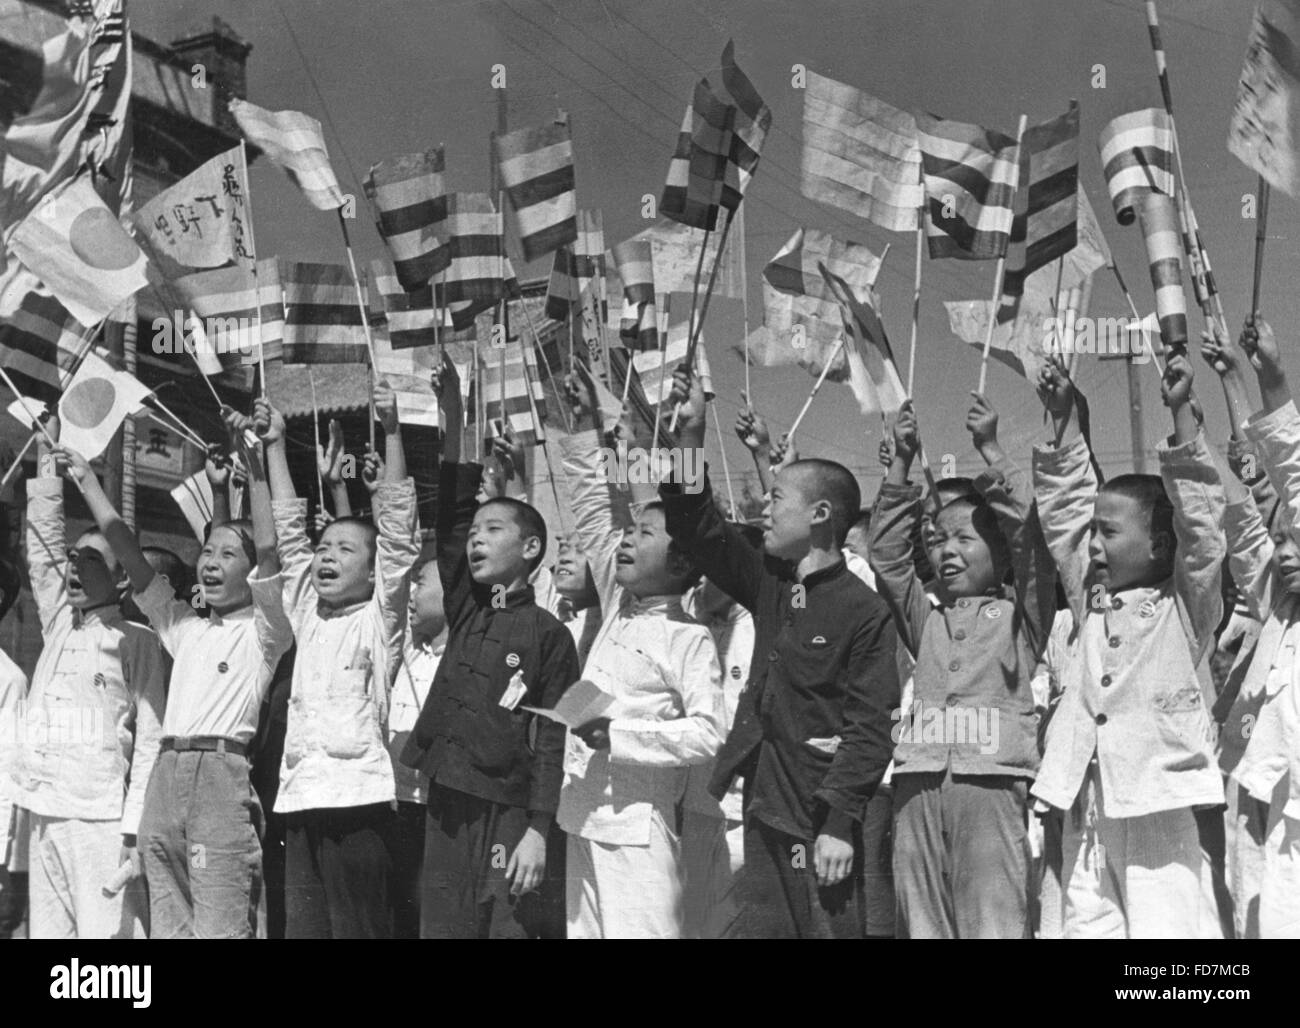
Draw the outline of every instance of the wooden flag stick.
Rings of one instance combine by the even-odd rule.
[[[846,337],[842,335],[838,341],[833,351],[828,355],[821,372],[795,420],[787,434],[787,439],[791,441],[791,446],[796,431],[810,408],[814,399],[821,387],[835,359],[846,344]]]
[[[312,369],[310,365],[307,366],[313,415],[313,437],[317,458],[316,462],[320,511],[325,512],[325,494],[323,477],[320,466],[321,444],[319,424],[319,413]]]
[[[997,315],[1005,278],[1006,258],[1005,253],[998,258],[995,275],[995,285],[983,349],[977,391],[981,394],[985,393],[988,363],[994,331],[997,323]],[[1027,115],[1022,114],[1018,123],[1015,165],[1019,170],[1020,160],[1020,151],[1027,122]],[[1017,180],[1016,188],[1020,189],[1020,184]]]
[[[476,332],[473,344],[474,376],[474,392],[475,454],[477,463],[482,463],[482,446],[485,433],[482,387],[482,374],[477,331]]]
[[[151,400],[157,405],[158,411],[150,413],[162,424],[172,428],[180,436],[195,445],[206,454],[209,444],[190,428],[157,397],[156,393],[150,392],[145,398]],[[157,417],[158,412],[166,415],[167,420]]]
[[[714,428],[717,436],[723,473],[727,488],[728,501],[730,506],[732,520],[737,517],[737,509],[725,449],[725,441],[720,426],[720,422],[715,404],[710,403],[708,406],[712,409]]]
[[[745,396],[751,396],[751,374],[749,344],[750,329],[747,280],[745,215],[743,205],[737,211],[739,260],[741,271],[742,310],[743,328],[744,368]]]
[[[693,326],[698,303],[699,290],[701,275],[711,230],[706,228],[703,232],[697,264],[694,275],[692,289],[692,299],[689,324]],[[665,292],[665,296],[670,295]]]
[[[697,321],[692,310],[688,348],[685,361],[687,368],[693,370],[694,364],[695,352],[711,299],[720,262],[737,209],[729,209],[719,241],[718,253],[713,263]],[[680,414],[681,404],[676,404],[669,428],[669,432],[675,432]]]
[[[1148,334],[1141,329],[1142,319],[1120,270],[1116,262],[1111,264],[1112,269],[1120,289],[1126,300],[1138,332],[1144,341],[1144,348],[1151,353],[1152,365],[1156,370],[1158,378],[1162,378],[1163,374],[1158,358],[1151,346]]]
[[[243,180],[246,190],[245,201],[247,209],[247,217],[249,237],[249,247],[253,255],[251,263],[254,289],[254,299],[257,317],[257,346],[261,396],[265,399],[267,395],[266,386],[265,349],[263,341],[261,301],[257,269],[257,253],[253,223],[253,217],[246,151],[246,141],[241,137],[240,144],[241,160],[243,168]]]
[[[356,294],[363,332],[369,358],[370,371],[369,375],[370,389],[369,406],[370,410],[369,441],[371,451],[375,453],[375,424],[377,417],[374,405],[374,377],[377,367],[377,360],[370,328],[368,313],[346,224],[346,219],[343,213],[344,208],[340,206],[337,210],[338,220],[343,236],[345,250]]]
[[[27,399],[17,388],[2,365],[0,365],[0,378],[18,400],[29,420],[42,434],[52,448],[58,445],[46,429],[44,425],[28,404]]]
[[[658,325],[656,324],[656,337],[659,343],[661,356],[660,380],[656,397],[654,428],[652,447],[657,449],[661,425],[663,400],[665,395],[666,371],[667,331],[660,337],[658,331]],[[664,314],[665,324],[670,319],[671,303],[671,293],[664,293]],[[629,351],[629,368],[633,364],[631,351]],[[707,229],[704,240],[706,245],[708,234]],[[694,315],[694,303],[692,309],[692,319]],[[676,415],[672,428],[675,429]],[[699,269],[697,266],[697,286]]]
[[[919,324],[923,269],[923,249],[925,241],[925,224],[924,219],[925,203],[923,191],[922,205],[917,209],[917,223],[915,244],[914,288],[907,384],[907,396],[912,397],[914,390],[914,382]],[[924,191],[924,173],[922,168],[920,175],[921,184]]]
[[[524,314],[536,348],[541,360],[546,366],[547,378],[550,382],[567,432],[571,433],[573,429],[567,405],[564,401],[557,382],[555,373],[549,362],[539,333],[526,305],[521,298],[520,307]],[[572,351],[570,357],[570,370],[572,370]],[[525,357],[525,369],[527,372],[527,361]]]
[[[20,467],[23,459],[37,438],[37,433],[33,431],[22,448],[15,457],[13,462],[0,480],[0,493],[8,486]]]
[[[1267,230],[1267,221],[1270,187],[1268,182],[1261,174],[1259,178],[1257,208],[1256,213],[1257,219],[1255,241],[1254,270],[1250,312],[1252,316],[1258,311],[1262,281],[1264,256]]]

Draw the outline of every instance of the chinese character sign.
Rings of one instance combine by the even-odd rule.
[[[246,174],[242,155],[237,147],[208,161],[187,177],[161,193],[138,211],[134,217],[137,225],[148,237],[154,249],[191,268],[207,268],[223,266],[233,261],[251,270],[255,256],[250,229]]]

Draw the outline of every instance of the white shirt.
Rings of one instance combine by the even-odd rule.
[[[21,708],[27,694],[27,677],[7,654],[0,650],[0,869],[8,864],[14,833],[14,806],[9,796],[10,774],[16,751],[18,724]]]
[[[428,643],[413,644],[408,630],[407,640],[403,649],[403,657],[390,697],[387,732],[388,748],[394,772],[396,801],[422,804],[427,802],[428,777],[417,770],[401,763],[400,755],[417,721],[446,646],[431,647]]]

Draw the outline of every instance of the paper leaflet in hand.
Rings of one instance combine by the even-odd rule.
[[[589,680],[581,679],[568,689],[552,709],[524,706],[519,708],[575,729],[605,715],[615,702],[615,697],[601,690],[599,686]]]

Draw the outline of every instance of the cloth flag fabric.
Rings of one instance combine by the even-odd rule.
[[[648,241],[651,246],[655,287],[659,293],[692,293],[696,268],[699,264],[702,235],[685,225],[662,219],[630,238],[628,242]],[[737,224],[729,235],[714,285],[713,296],[739,299],[743,296],[744,276],[736,230],[743,213],[737,213]],[[703,292],[710,269],[717,260],[720,235],[710,233],[705,251],[700,287]]]
[[[419,153],[404,155],[372,166],[364,183],[364,189],[377,215],[377,226],[391,257],[397,278],[404,290],[414,292],[426,286],[435,275],[446,268],[450,254],[442,246],[438,234],[447,216],[447,200],[443,174],[445,165],[444,150],[440,147]]]
[[[217,366],[201,365],[206,373],[213,374],[234,366],[259,363],[258,344],[266,350],[261,359],[270,361],[284,358],[285,315],[279,262],[275,257],[257,261],[257,275],[242,267],[220,268],[196,273],[174,280],[173,287],[198,319],[201,330],[194,333],[195,354],[217,356]]]
[[[1018,180],[1017,139],[977,125],[920,115],[917,120],[928,213],[926,232],[930,258],[989,259],[1005,256],[1010,240]]]
[[[140,408],[150,391],[132,375],[115,368],[94,350],[87,353],[67,386],[59,403],[60,443],[78,452],[88,460],[93,460],[105,450],[126,417]]]
[[[660,207],[661,214],[682,224],[701,229],[715,230],[731,155],[736,108],[718,98],[705,79],[696,84],[692,101],[687,107],[668,174]]]
[[[254,259],[247,204],[248,188],[241,149],[234,148],[209,160],[179,182],[160,193],[132,215],[133,224],[149,239],[151,257],[165,256],[183,268],[217,268],[234,262],[249,270]]]
[[[643,391],[649,404],[661,404],[666,402],[672,390],[674,373],[677,367],[685,361],[689,345],[688,321],[684,320],[672,326],[664,325],[663,329],[666,341],[662,351],[633,353],[632,360]],[[700,379],[706,398],[715,396],[710,368],[702,336],[696,341],[695,372]]]
[[[752,82],[736,63],[734,41],[728,40],[722,55],[722,76],[721,99],[733,108],[733,130],[720,203],[732,212],[738,208],[758,165],[763,145],[772,122],[771,110],[758,93]]]
[[[1277,188],[1294,197],[1300,196],[1300,51],[1296,48],[1300,35],[1300,0],[1264,0],[1255,10],[1250,43],[1241,75],[1228,137],[1228,148],[1231,153]]]
[[[850,335],[845,350],[849,370],[848,383],[864,415],[881,414],[892,416],[900,410],[906,396],[883,324],[878,316],[874,291],[868,290],[868,301],[861,300],[844,279],[830,270],[825,263],[819,262],[818,268],[840,307],[845,330]]]
[[[558,321],[568,318],[574,306],[581,305],[584,292],[590,290],[606,277],[606,266],[602,212],[598,210],[579,210],[576,215],[577,237],[574,242],[555,251],[548,288],[545,312],[547,317]]]
[[[851,212],[891,231],[915,230],[918,214],[925,200],[916,117],[862,91],[809,71],[804,92],[801,190],[804,196]]]
[[[61,185],[15,229],[11,242],[12,252],[81,323],[95,326],[121,303],[147,284],[145,256],[95,191],[85,175]]]
[[[397,349],[392,345],[389,332],[381,328],[375,334],[376,364],[376,377],[387,382],[394,392],[397,402],[399,422],[405,425],[439,426],[439,407],[431,383],[431,374],[437,366],[438,351],[431,347]]]
[[[990,356],[1011,368],[1032,383],[1036,383],[1038,374],[1046,359],[1046,345],[1055,331],[1057,312],[1068,310],[1070,288],[1063,289],[1053,302],[1057,277],[1055,268],[1042,268],[1026,278],[1016,317],[1012,322],[999,322],[995,325],[990,346]],[[981,352],[987,335],[988,319],[993,306],[989,300],[945,301],[951,333]]]
[[[376,260],[371,262],[369,299],[372,321],[383,319],[391,350],[404,350],[419,347],[432,347],[439,343],[452,341],[454,336],[452,312],[446,309],[435,309],[433,305],[433,289],[430,283],[418,291],[408,292],[402,286],[392,265]]]
[[[575,241],[578,236],[573,150],[567,120],[493,136],[493,144],[502,185],[515,215],[521,247],[527,262]]]
[[[320,123],[306,114],[294,111],[272,112],[240,99],[233,99],[228,107],[248,141],[263,150],[268,159],[286,172],[313,206],[322,210],[335,210],[344,204],[345,200],[331,166]]]
[[[486,193],[450,193],[447,202],[447,216],[441,233],[445,238],[446,269],[434,283],[438,307],[452,307],[456,328],[467,328],[477,314],[488,309],[507,296],[518,295],[518,285],[510,263],[504,252],[502,217]]]
[[[1163,109],[1151,108],[1128,113],[1114,119],[1103,128],[1099,140],[1103,172],[1117,219],[1121,225],[1131,225],[1136,217],[1135,209],[1141,195],[1154,191],[1172,197],[1175,191],[1173,143],[1172,127],[1167,113]]]
[[[624,305],[620,323],[620,342],[631,350],[657,350],[659,346],[658,323],[652,246],[647,239],[626,240],[613,248],[613,257],[624,290]]]
[[[1186,298],[1183,287],[1181,271],[1182,246],[1173,198],[1159,193],[1147,193],[1138,200],[1139,219],[1147,250],[1149,268],[1163,343],[1168,348],[1186,348],[1188,338]]]
[[[287,364],[327,363],[367,363],[368,356],[362,320],[354,283],[348,267],[337,264],[282,261],[280,275],[284,293],[285,319],[283,360]]]
[[[211,485],[204,470],[199,471],[178,483],[169,493],[179,508],[197,539],[201,541],[205,539],[207,527],[212,520],[214,499]]]
[[[494,438],[502,434],[500,427],[503,398],[505,415],[511,430],[520,442],[529,445],[545,440],[545,433],[537,413],[545,404],[544,392],[534,362],[528,359],[528,349],[518,340],[505,342],[504,346],[480,348],[480,377],[487,438]]]
[[[132,97],[133,47],[125,0],[117,0],[98,27],[98,37],[92,46],[89,88],[93,101],[84,132],[84,163],[99,194],[114,214],[121,214],[130,205],[132,186],[132,135],[128,108]]]
[[[0,320],[0,364],[23,394],[52,406],[57,403],[80,352],[85,348],[91,335],[91,329],[77,322],[56,298],[39,291],[39,283],[30,273],[15,264],[5,288],[21,294],[6,304],[7,313]]]
[[[1015,200],[1015,212],[1007,254],[999,321],[1012,320],[1028,275],[1072,250],[1077,242],[1079,105],[1073,101],[1065,114],[1027,129],[1020,148],[1020,170]]]
[[[817,267],[824,264],[856,291],[866,292],[875,282],[881,262],[865,245],[838,240],[822,230],[800,228],[764,269],[764,332],[751,341],[751,357],[760,367],[796,363],[815,377],[831,362],[828,378],[835,381],[846,381],[850,370],[846,355],[837,348],[844,335],[841,308]]]

